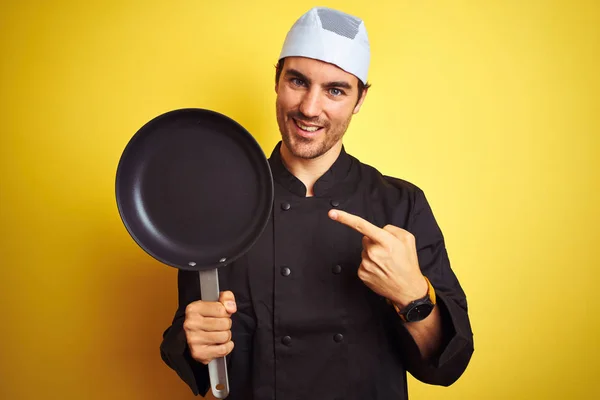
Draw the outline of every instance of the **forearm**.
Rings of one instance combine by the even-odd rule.
[[[425,360],[429,360],[440,354],[443,342],[443,337],[442,320],[439,307],[435,306],[430,315],[421,321],[415,322],[406,322],[404,325],[407,330],[410,334],[418,347],[422,357]]]
[[[439,355],[443,346],[444,334],[443,319],[440,311],[439,306],[435,305],[435,289],[423,275],[419,274],[412,279],[406,281],[411,283],[408,290],[398,290],[398,296],[388,300],[393,304],[403,323],[403,325],[411,336],[418,348],[421,357],[424,361],[428,361]],[[426,299],[434,305],[429,314],[424,319],[417,321],[408,319],[409,312],[408,308],[412,306],[414,311],[418,302],[424,301]]]
[[[430,315],[421,321],[409,323],[403,321],[396,311],[392,308],[388,314],[389,322],[398,338],[399,352],[407,371],[420,381],[430,384],[448,386],[457,380],[465,370],[473,352],[473,339],[467,311],[451,297],[444,293],[437,292],[436,305]]]

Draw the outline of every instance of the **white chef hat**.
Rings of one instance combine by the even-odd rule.
[[[364,22],[359,18],[337,10],[323,7],[315,7],[308,11],[297,20],[287,34],[279,59],[291,56],[297,56],[315,59],[333,64],[354,75],[366,85],[370,58],[370,47]]]

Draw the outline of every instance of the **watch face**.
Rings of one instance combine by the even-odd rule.
[[[434,307],[434,305],[430,304],[421,304],[412,308],[406,315],[406,321],[413,322],[420,321],[426,318],[430,314]]]

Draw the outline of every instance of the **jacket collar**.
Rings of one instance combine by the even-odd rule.
[[[315,183],[313,190],[315,197],[323,197],[340,196],[355,188],[359,178],[357,160],[347,154],[343,146],[340,154],[336,160],[332,165]],[[288,170],[282,162],[280,150],[282,144],[281,140],[275,147],[269,159],[270,166],[272,171],[274,180],[286,189],[294,194],[302,197],[306,196],[306,186]]]

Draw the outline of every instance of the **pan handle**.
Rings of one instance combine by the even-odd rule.
[[[211,360],[208,366],[212,392],[215,398],[220,399],[225,399],[229,393],[229,386],[226,359],[226,357],[222,357]],[[219,289],[218,273],[217,268],[199,272],[201,295],[202,301],[218,301],[220,292]]]

